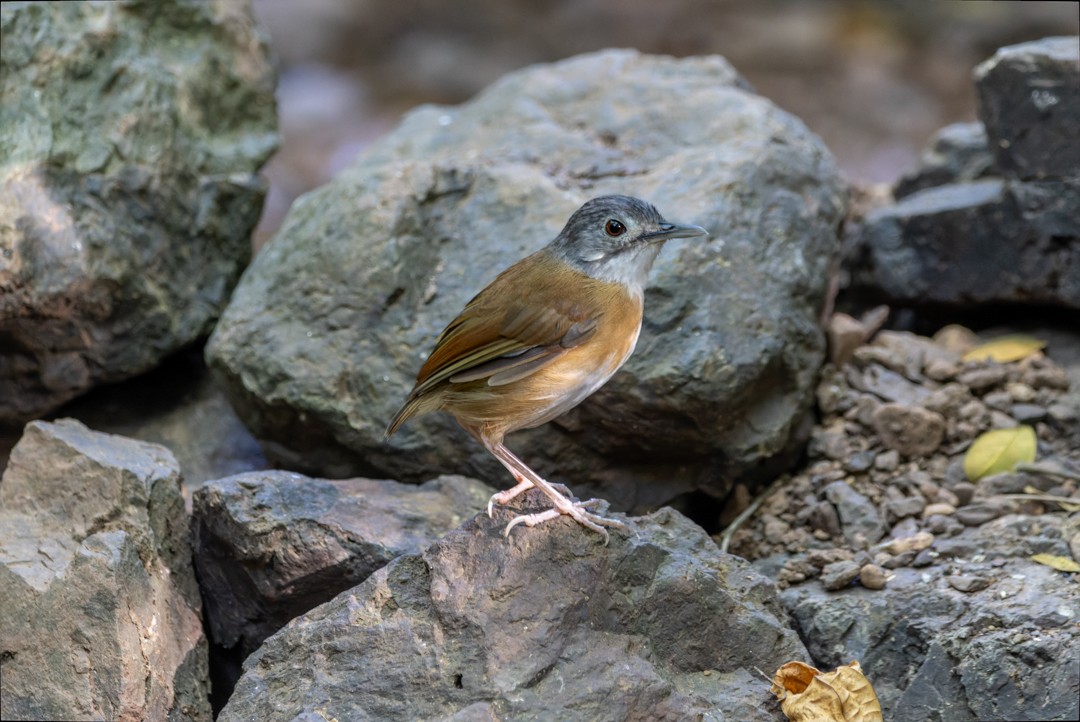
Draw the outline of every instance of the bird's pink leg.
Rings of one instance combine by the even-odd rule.
[[[495,494],[488,500],[487,511],[489,518],[493,516],[493,504],[504,505],[522,493],[534,487],[534,482],[528,477],[520,472],[517,467],[510,466],[493,451],[493,445],[502,443],[487,440],[479,428],[458,419],[459,424],[502,462],[518,483],[513,487]],[[563,484],[547,482],[549,486],[555,489],[566,497],[573,497],[570,489]],[[538,476],[517,459],[519,465],[534,477]]]
[[[628,528],[625,524],[617,520],[601,516],[589,510],[602,502],[596,498],[586,501],[572,501],[558,491],[555,486],[545,480],[528,467],[501,442],[480,437],[485,446],[516,478],[522,480],[514,488],[496,495],[492,498],[502,504],[501,497],[511,498],[534,486],[540,489],[553,503],[553,508],[540,513],[518,516],[511,520],[504,530],[504,536],[508,536],[512,528],[520,523],[531,527],[566,514],[585,526],[602,534],[606,544],[608,540],[608,531],[603,527]]]

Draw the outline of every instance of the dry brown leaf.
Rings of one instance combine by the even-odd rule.
[[[1068,557],[1053,555],[1045,553],[1040,553],[1030,557],[1033,561],[1063,572],[1080,573],[1080,565],[1074,560]]]
[[[1017,361],[1040,352],[1046,345],[1045,341],[1027,335],[1015,334],[1001,337],[979,345],[973,348],[963,355],[962,361],[975,361],[990,360],[1002,363]]]
[[[992,430],[984,433],[977,437],[965,454],[963,461],[963,469],[968,478],[973,482],[987,476],[1011,470],[1019,463],[1034,461],[1037,448],[1037,440],[1034,429],[1030,426],[1021,425],[1013,428]]]
[[[801,662],[794,661],[787,663],[776,671],[771,689],[780,701],[782,710],[791,722],[882,722],[883,718],[879,702],[870,683],[863,674],[857,660],[828,673],[823,673],[811,666]]]

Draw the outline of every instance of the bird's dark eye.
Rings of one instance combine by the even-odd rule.
[[[623,223],[615,219],[609,219],[605,225],[605,232],[612,237],[617,237],[622,235],[626,232],[626,228]]]

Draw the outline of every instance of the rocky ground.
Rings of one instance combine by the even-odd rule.
[[[218,0],[151,17],[140,4],[4,6],[4,90],[23,107],[0,169],[9,202],[0,239],[0,417],[6,426],[0,487],[0,711],[5,718],[226,719],[782,719],[767,676],[793,658],[828,668],[859,659],[890,720],[1072,719],[1078,717],[1080,562],[1080,201],[1076,38],[1051,38],[1002,49],[974,72],[980,122],[942,130],[918,168],[893,189],[852,189],[825,145],[797,118],[756,93],[722,57],[676,59],[613,49],[517,72],[462,106],[421,108],[323,189],[299,202],[234,290],[262,191],[251,170],[273,146],[267,57],[244,3]],[[555,424],[513,437],[515,448],[552,478],[605,497],[630,528],[607,544],[566,518],[502,537],[507,519],[540,501],[530,492],[488,518],[485,502],[506,474],[444,418],[414,425],[390,447],[380,441],[386,418],[404,394],[429,339],[485,278],[551,236],[578,201],[605,191],[647,195],[673,217],[710,228],[710,244],[667,248],[655,267],[638,354],[609,386]],[[1030,428],[1030,460],[997,474],[972,473],[964,458],[985,431]],[[1010,361],[964,359],[980,343],[1002,333],[1000,314],[1036,340]],[[87,88],[100,96],[97,136],[68,128]],[[162,107],[140,126],[131,105],[144,95]],[[53,33],[55,53],[26,40]],[[976,319],[979,335],[947,321]],[[183,39],[159,43],[164,27]]]
[[[804,470],[782,478],[754,502],[754,514],[716,538],[786,589],[780,596],[815,659],[829,668],[858,657],[892,719],[1067,719],[1075,712],[1078,593],[1075,577],[1039,563],[1036,554],[1080,561],[1080,491],[1080,336],[1050,333],[1062,366],[1040,353],[1012,363],[960,360],[975,340],[969,331],[956,326],[944,328],[934,339],[883,330],[841,367],[826,365],[817,391],[822,420],[815,426]],[[1015,428],[1021,423],[1035,427],[1039,460],[1022,471],[998,473],[971,482],[962,461],[973,440],[985,430]],[[1023,672],[1027,659],[1072,660],[1032,676]]]

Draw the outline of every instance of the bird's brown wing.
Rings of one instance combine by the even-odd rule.
[[[432,352],[418,374],[416,385],[388,428],[387,437],[423,406],[425,395],[443,383],[458,384],[487,380],[488,385],[499,386],[524,378],[553,362],[568,350],[585,342],[596,332],[600,309],[581,303],[581,294],[567,294],[566,282],[586,282],[586,277],[568,279],[563,268],[551,268],[552,260],[541,252],[524,260],[507,270],[469,302],[438,338]],[[578,302],[569,300],[569,296],[577,296]]]
[[[535,372],[555,360],[569,349],[583,343],[595,332],[597,319],[561,299],[534,299],[529,302],[515,301],[500,312],[486,313],[487,309],[470,304],[441,335],[431,355],[419,373],[414,394],[418,395],[442,382],[463,383],[485,379],[493,386],[509,383]]]

